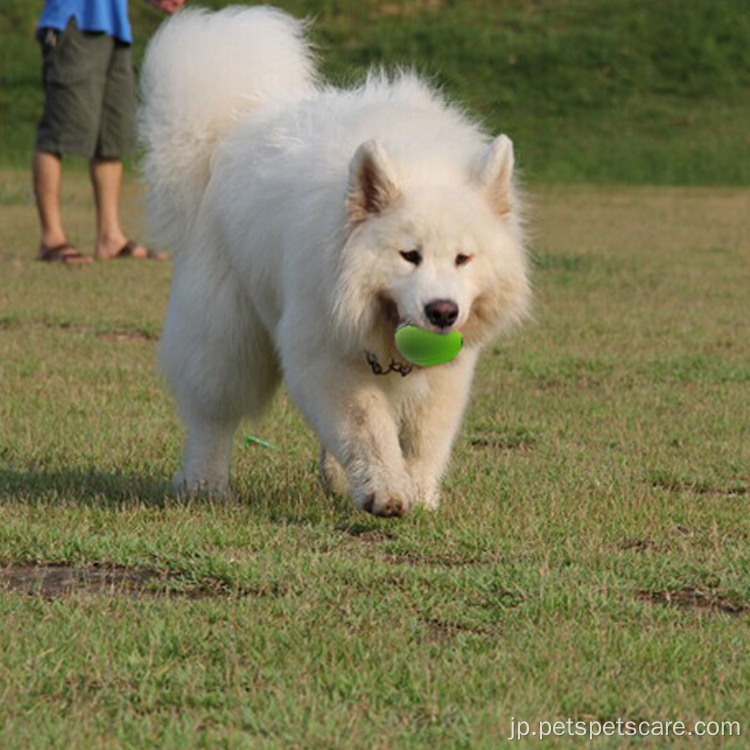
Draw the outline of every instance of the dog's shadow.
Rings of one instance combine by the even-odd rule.
[[[31,468],[26,469],[2,467],[0,471],[0,502],[34,505],[41,504],[113,509],[135,504],[155,508],[195,507],[226,504],[246,507],[260,520],[284,524],[308,524],[322,522],[322,517],[331,514],[341,517],[352,513],[350,501],[344,497],[325,494],[322,489],[307,488],[292,486],[277,488],[243,486],[241,491],[236,491],[228,498],[218,498],[205,495],[181,496],[174,489],[170,478],[160,476],[108,471],[92,468],[65,469]]]
[[[86,507],[114,507],[137,501],[150,506],[164,506],[174,496],[170,482],[153,476],[104,471],[93,468],[60,469],[37,468],[12,468],[2,467],[0,471],[0,500],[31,504],[45,502],[50,504],[63,503]]]

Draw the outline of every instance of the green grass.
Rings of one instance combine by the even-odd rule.
[[[750,120],[750,14],[739,0],[372,0],[281,0],[277,4],[301,17],[314,16],[313,38],[318,46],[324,70],[336,82],[352,82],[370,65],[415,66],[497,131],[507,132],[515,141],[520,164],[528,180],[537,183],[619,183],[673,185],[750,185],[750,141],[745,124]],[[2,115],[0,122],[0,163],[14,165],[27,164],[41,105],[39,54],[32,39],[39,5],[22,0],[4,0],[0,15],[0,79]],[[137,58],[162,16],[138,0],[132,6]],[[215,0],[203,4],[217,7],[228,3]]]
[[[37,222],[22,171],[4,171],[0,180],[0,541],[0,569],[33,564],[133,571],[144,583],[115,595],[81,585],[50,598],[6,581],[0,585],[0,746],[5,750],[65,748],[300,748],[498,748],[511,733],[511,720],[739,721],[748,732],[746,644],[750,635],[750,418],[747,411],[750,353],[746,322],[750,267],[750,194],[737,190],[545,189],[532,199],[536,300],[535,317],[519,334],[488,349],[479,368],[473,399],[446,481],[442,509],[393,521],[372,518],[322,494],[315,479],[316,441],[283,395],[264,422],[238,434],[233,470],[237,494],[227,502],[178,502],[168,489],[182,447],[180,423],[155,371],[154,357],[171,274],[170,264],[119,261],[70,270],[33,263]],[[65,207],[71,238],[86,249],[93,234],[86,176],[66,176]],[[141,234],[139,188],[130,180],[125,191],[126,226]],[[681,739],[680,748],[744,748],[747,741],[738,737]],[[582,738],[550,737],[543,743],[550,748],[580,748]],[[644,740],[613,737],[594,747],[641,747]],[[243,435],[255,434],[281,450],[243,446]]]

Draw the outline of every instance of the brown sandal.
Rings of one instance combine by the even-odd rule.
[[[67,242],[51,247],[40,246],[38,255],[36,260],[42,262],[58,262],[71,265],[78,264],[88,264],[92,262],[92,258],[84,255],[74,246]]]
[[[164,253],[158,253],[149,248],[143,247],[147,254],[143,255],[134,253],[139,246],[134,240],[128,240],[123,247],[112,257],[118,259],[129,259],[127,258],[137,259],[166,260],[168,256]]]

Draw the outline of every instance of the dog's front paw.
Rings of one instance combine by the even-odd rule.
[[[399,517],[405,514],[412,506],[410,493],[391,488],[374,489],[368,486],[352,493],[355,507],[376,516],[385,517]]]
[[[406,504],[403,499],[395,495],[389,494],[379,496],[375,493],[370,493],[362,504],[361,509],[376,516],[385,517],[398,517],[403,516],[407,509]]]
[[[439,480],[432,476],[424,477],[418,476],[414,478],[416,489],[414,505],[422,507],[430,511],[434,511],[438,509],[440,501],[440,485]]]
[[[415,501],[415,505],[422,507],[430,511],[434,511],[438,510],[440,502],[440,495],[439,488],[435,487],[431,487],[429,488],[421,488],[418,492]]]
[[[396,495],[386,494],[380,495],[372,491],[359,502],[355,499],[354,504],[360,509],[372,514],[374,516],[381,516],[384,518],[392,518],[403,516],[407,509],[407,506],[403,499]]]
[[[212,483],[206,480],[188,479],[184,473],[180,472],[173,478],[173,487],[174,491],[178,497],[186,499],[196,498],[225,499],[230,496],[231,492],[230,487],[228,483]]]

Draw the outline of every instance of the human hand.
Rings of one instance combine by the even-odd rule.
[[[166,13],[171,15],[180,9],[186,0],[149,0],[150,4]]]

